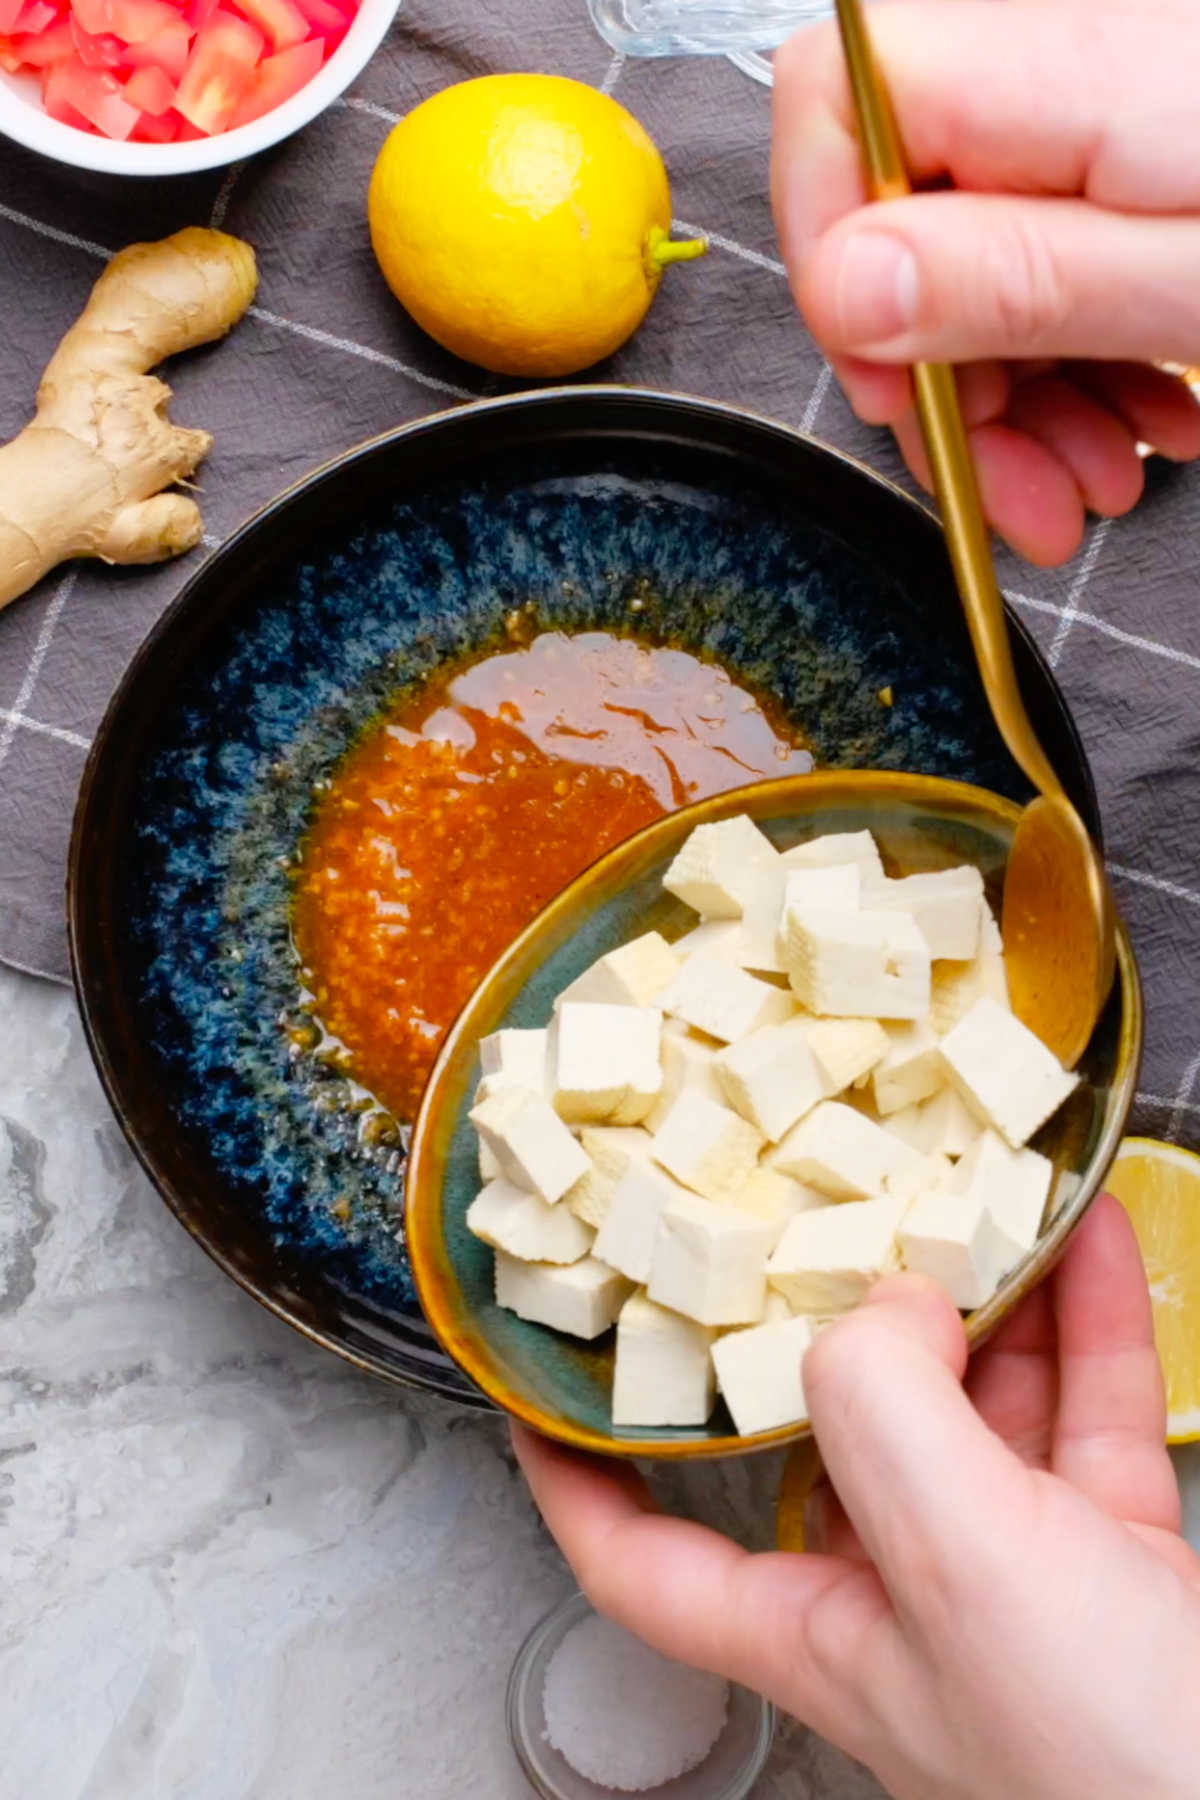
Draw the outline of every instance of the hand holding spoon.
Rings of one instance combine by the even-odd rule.
[[[989,706],[1009,752],[1040,793],[1021,816],[1007,863],[1001,927],[1012,1003],[1015,1013],[1071,1068],[1082,1055],[1110,990],[1114,973],[1115,931],[1111,895],[1098,851],[1037,739],[1018,689],[1007,628],[952,367],[944,364],[915,364],[913,371],[916,406],[953,567]],[[868,34],[861,0],[837,0],[837,11],[871,193],[875,201],[900,197],[912,191],[893,110]]]

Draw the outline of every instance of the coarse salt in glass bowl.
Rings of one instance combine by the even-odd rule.
[[[584,1595],[575,1593],[545,1616],[530,1633],[518,1653],[509,1678],[506,1707],[509,1738],[529,1783],[542,1800],[628,1800],[638,1792],[650,1800],[745,1800],[767,1761],[775,1730],[775,1708],[750,1690],[729,1683],[726,1720],[710,1750],[694,1767],[656,1786],[635,1790],[603,1786],[581,1774],[548,1739],[544,1699],[547,1670],[558,1647],[571,1629],[594,1614]],[[614,1731],[620,1729],[620,1720],[613,1720]]]

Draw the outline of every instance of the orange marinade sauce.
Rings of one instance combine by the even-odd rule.
[[[762,777],[808,771],[813,757],[727,671],[685,652],[594,631],[572,636],[545,632],[530,643],[445,672],[404,700],[351,749],[334,773],[303,843],[294,889],[293,926],[296,946],[320,1022],[346,1046],[354,1077],[398,1117],[411,1120],[446,1029],[494,960],[545,903],[595,858],[647,823],[690,801]]]

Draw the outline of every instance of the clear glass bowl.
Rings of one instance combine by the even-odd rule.
[[[632,56],[654,56],[762,51],[776,48],[800,27],[833,14],[833,0],[589,0],[591,15],[597,29],[613,49]]]
[[[548,1660],[566,1633],[592,1610],[582,1593],[575,1593],[545,1616],[534,1628],[517,1654],[509,1678],[506,1703],[508,1735],[524,1773],[541,1800],[631,1800],[630,1793],[600,1786],[578,1773],[546,1739],[543,1694]],[[728,1717],[720,1736],[704,1761],[688,1772],[645,1792],[649,1800],[744,1800],[767,1761],[775,1730],[775,1708],[747,1689],[730,1684]]]

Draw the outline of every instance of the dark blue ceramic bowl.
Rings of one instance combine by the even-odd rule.
[[[418,1309],[403,1246],[404,1142],[368,1142],[360,1090],[288,1039],[298,995],[288,922],[288,869],[319,783],[362,728],[408,681],[499,636],[506,611],[532,601],[544,627],[629,629],[711,654],[775,695],[826,765],[913,770],[956,778],[1023,799],[1027,790],[994,731],[978,682],[939,528],[922,508],[860,466],[785,428],[701,401],[602,387],[521,395],[440,415],[351,451],[261,512],[203,566],[139,651],[107,713],[85,770],[72,843],[68,895],[74,975],[92,1050],[112,1104],[135,1150],[175,1214],[238,1282],[309,1336],[379,1374],[475,1400],[479,1394],[436,1345]],[[1021,625],[1012,619],[1018,670],[1036,729],[1086,820],[1097,826],[1086,760],[1054,680]]]

